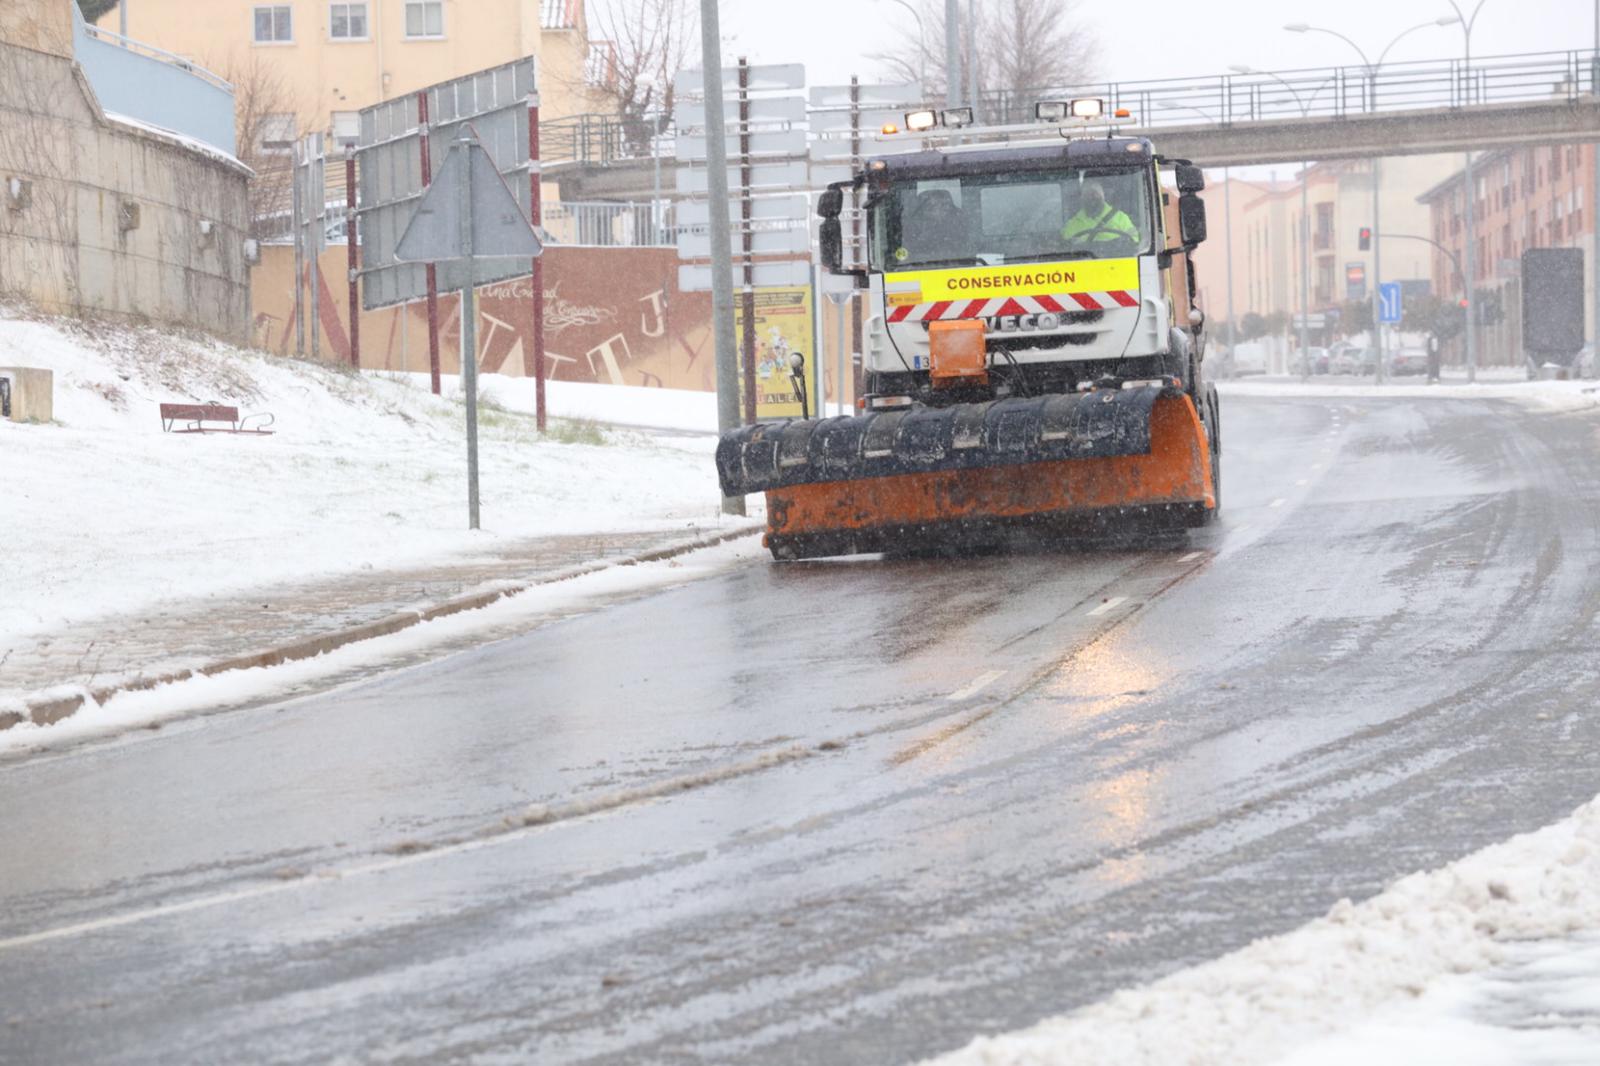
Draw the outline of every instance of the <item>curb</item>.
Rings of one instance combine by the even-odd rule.
[[[88,700],[100,705],[119,693],[145,690],[199,676],[213,676],[237,670],[268,667],[312,658],[354,643],[390,635],[430,621],[481,608],[532,589],[615,568],[662,561],[762,532],[764,526],[754,525],[670,544],[640,553],[552,571],[523,582],[462,596],[422,609],[400,612],[377,620],[258,651],[153,676],[145,676],[60,696],[22,698],[22,713],[0,712],[0,732],[27,722],[42,726],[62,721],[77,712]]]

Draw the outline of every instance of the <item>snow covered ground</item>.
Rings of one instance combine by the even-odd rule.
[[[1600,1062],[1600,799],[1554,825],[1484,849],[1440,870],[1408,876],[1364,904],[1338,903],[1327,915],[1291,933],[1255,942],[1240,951],[1015,1034],[985,1038],[937,1060],[938,1066],[1061,1066],[1116,1063],[1120,1066],[1346,1066],[1432,1066],[1570,1066]]]
[[[591,422],[557,421],[548,439],[537,436],[519,383],[489,375],[483,380],[482,455],[483,532],[467,531],[463,410],[459,394],[433,398],[423,377],[351,372],[233,349],[204,338],[66,320],[35,319],[0,307],[0,365],[47,367],[55,372],[55,424],[0,423],[0,664],[10,637],[60,629],[86,617],[127,612],[194,592],[239,590],[299,578],[410,564],[467,553],[490,555],[509,540],[533,535],[721,525],[711,437],[602,428]],[[164,434],[157,404],[212,400],[276,416],[273,436]],[[622,420],[692,430],[700,397],[640,389],[614,395]],[[555,386],[551,392],[552,412],[604,419],[610,408],[590,387]]]

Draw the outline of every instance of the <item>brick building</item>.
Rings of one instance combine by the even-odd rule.
[[[1528,248],[1579,247],[1585,251],[1586,305],[1592,318],[1594,285],[1593,238],[1594,152],[1592,146],[1563,145],[1499,149],[1474,158],[1476,249],[1474,286],[1481,307],[1489,320],[1479,324],[1479,360],[1486,365],[1521,365],[1520,257]],[[1418,197],[1430,211],[1430,236],[1456,256],[1464,270],[1466,262],[1465,171],[1463,167]],[[1465,296],[1466,287],[1449,255],[1436,251],[1431,255],[1434,291],[1458,300]]]

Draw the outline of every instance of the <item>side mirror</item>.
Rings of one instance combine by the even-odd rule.
[[[1179,197],[1179,225],[1182,245],[1187,249],[1193,249],[1205,241],[1207,236],[1206,207],[1204,200],[1194,193],[1187,193]]]
[[[843,265],[843,242],[841,224],[837,217],[823,219],[819,229],[819,255],[822,266],[831,273],[840,273]]]
[[[1175,169],[1175,177],[1178,190],[1182,194],[1198,193],[1204,189],[1206,185],[1203,168],[1189,164],[1178,164]]]
[[[819,217],[825,219],[837,219],[843,211],[843,190],[836,186],[830,186],[819,196],[817,211]]]

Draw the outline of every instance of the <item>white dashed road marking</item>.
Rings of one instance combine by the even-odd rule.
[[[1120,596],[1118,597],[1112,597],[1088,612],[1088,616],[1093,617],[1104,615],[1127,601],[1127,597]]]
[[[1202,556],[1204,552],[1198,551],[1194,551],[1178,559],[1178,563],[1182,564],[1194,561]]]
[[[950,694],[946,699],[951,702],[959,702],[975,695],[1003,676],[1004,671],[989,671],[979,676],[967,685]]]

